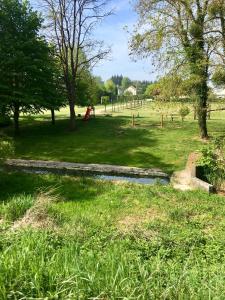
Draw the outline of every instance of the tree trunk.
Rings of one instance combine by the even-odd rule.
[[[71,99],[69,102],[70,112],[70,130],[73,130],[71,131],[75,130],[76,126],[76,122],[74,121],[76,121],[75,108],[75,104],[74,100]]]
[[[51,109],[51,121],[52,125],[55,125],[55,110],[53,109]]]
[[[69,104],[70,112],[70,122],[69,127],[71,131],[75,130],[76,125],[75,118],[76,118],[75,111],[75,84],[74,80],[69,79],[69,75],[68,66],[67,66],[65,71],[64,78],[66,85],[67,95]]]
[[[207,114],[208,94],[207,75],[208,74],[204,74],[204,70],[202,73],[201,71],[199,78],[202,78],[197,86],[196,92],[198,99],[198,112],[197,110],[198,116],[198,122],[200,131],[200,135],[202,139],[208,139],[207,122]]]
[[[200,135],[202,139],[208,139],[207,122],[207,114],[206,110],[205,110],[201,107],[199,107],[198,120],[198,122],[200,130]]]
[[[14,104],[14,117],[13,115],[14,123],[14,131],[15,135],[18,135],[19,133],[19,107],[20,109],[19,104]]]

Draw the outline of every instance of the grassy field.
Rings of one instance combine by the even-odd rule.
[[[186,162],[189,153],[200,148],[201,143],[198,137],[198,130],[197,121],[193,120],[192,113],[183,124],[177,117],[173,123],[169,118],[165,119],[165,127],[160,129],[160,114],[152,109],[153,104],[148,104],[146,107],[135,110],[124,110],[113,114],[113,117],[100,115],[88,122],[77,120],[77,130],[73,132],[68,131],[68,121],[64,119],[66,115],[65,108],[58,116],[58,121],[54,127],[49,124],[49,115],[33,117],[24,117],[20,136],[15,139],[15,157],[29,159],[56,160],[73,162],[92,163],[106,163],[118,165],[123,165],[143,167],[158,167],[165,171],[170,173],[175,170],[183,168]],[[209,129],[210,135],[216,136],[225,132],[225,112],[220,114],[216,113],[212,114],[212,118],[209,122]],[[132,114],[141,116],[136,119],[136,127],[131,127],[131,118]],[[112,109],[108,107],[108,113]],[[9,131],[9,134],[13,135],[13,133]]]
[[[169,186],[147,186],[118,182],[110,182],[81,177],[11,173],[0,172],[0,299],[78,300],[97,299],[107,300],[116,299],[142,300],[157,299],[225,299],[225,253],[225,198],[217,195],[209,195],[201,191],[182,192],[176,191]],[[160,115],[150,103],[144,109],[119,111],[110,116],[104,116],[100,107],[98,117],[87,122],[79,120],[76,132],[68,131],[68,122],[65,118],[66,109],[58,114],[58,121],[54,127],[49,124],[49,114],[33,117],[23,117],[20,136],[14,139],[11,127],[4,132],[13,137],[15,149],[14,157],[97,163],[107,163],[145,167],[158,167],[170,173],[184,167],[188,154],[192,151],[202,148],[202,143],[199,139],[197,124],[191,114],[183,124],[178,118],[173,123],[167,117],[164,128],[160,128]],[[214,136],[225,134],[225,112],[212,114],[212,118],[209,122],[209,133]],[[132,114],[138,115],[135,128],[131,126]]]
[[[0,174],[1,201],[0,214],[2,220],[0,228],[0,299],[199,299],[225,299],[224,285],[225,275],[224,253],[225,241],[225,213],[224,198],[216,195],[209,196],[202,192],[176,192],[171,187],[159,186],[144,186],[132,184],[112,183],[83,178],[60,177],[53,175],[14,174]],[[53,188],[55,189],[50,196],[39,191],[48,191]],[[32,207],[22,219],[28,208]]]

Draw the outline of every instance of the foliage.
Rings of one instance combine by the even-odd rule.
[[[185,106],[182,106],[179,111],[179,113],[182,119],[183,122],[184,120],[184,119],[190,112],[190,111],[189,107]]]
[[[43,67],[44,71],[44,75],[43,78],[45,82],[41,89],[41,94],[38,103],[41,107],[41,108],[49,110],[51,109],[58,110],[66,105],[66,91],[63,79],[63,72],[60,65],[58,57],[57,58],[56,53],[54,46],[48,45],[48,54],[45,58],[45,63]]]
[[[123,76],[121,75],[114,75],[110,78],[116,86],[121,86],[122,84]]]
[[[200,165],[203,169],[203,175],[207,180],[209,182],[213,184],[219,189],[224,182],[225,180],[225,138],[223,137],[219,137],[216,139],[208,145],[203,148],[201,152],[202,153],[202,157],[199,162],[199,167]]]
[[[89,70],[86,69],[85,68],[77,79],[77,84],[76,88],[77,96],[77,104],[80,106],[85,106],[89,105],[94,104],[94,105],[100,102],[101,97],[104,93],[104,89],[103,85],[99,82],[98,78],[96,78],[91,74]]]
[[[85,85],[81,78],[84,69],[89,71],[97,63],[103,59],[109,54],[110,50],[109,48],[104,49],[103,41],[95,40],[93,32],[97,24],[98,24],[111,14],[111,11],[107,11],[108,8],[104,0],[96,0],[92,1],[88,0],[78,0],[70,1],[60,0],[54,1],[42,0],[43,6],[42,12],[46,15],[46,19],[50,20],[47,31],[51,28],[52,37],[63,72],[63,77],[66,90],[68,103],[70,107],[70,129],[74,130],[76,126],[76,121],[75,106],[82,97],[80,92],[84,93],[83,89],[77,92],[78,85]],[[90,99],[85,99],[87,103]],[[95,100],[91,98],[92,103]],[[88,98],[86,94],[84,98]]]
[[[105,87],[106,91],[110,96],[111,98],[115,96],[117,93],[117,88],[113,81],[111,80],[107,80],[105,83]]]
[[[14,116],[15,130],[18,131],[19,127],[19,116],[21,112],[26,113],[31,113],[40,112],[43,107],[49,106],[49,99],[55,99],[57,83],[53,83],[52,57],[49,46],[43,37],[38,34],[41,27],[42,21],[39,15],[31,9],[28,1],[9,0],[2,0],[0,4],[0,73],[5,75],[0,78],[0,96],[3,104]],[[43,104],[43,96],[49,98]]]
[[[133,38],[130,43],[132,54],[143,57],[150,56],[158,60],[157,67],[161,71],[163,66],[166,71],[170,70],[178,72],[182,74],[185,72],[192,83],[190,92],[196,96],[198,108],[197,110],[199,129],[201,138],[208,138],[207,127],[207,118],[208,90],[209,70],[212,59],[215,63],[220,56],[215,49],[223,49],[225,44],[224,26],[225,22],[224,13],[224,5],[221,4],[220,12],[223,16],[220,20],[220,16],[212,17],[211,9],[211,4],[216,2],[211,0],[191,1],[185,1],[153,0],[149,1],[141,0],[137,0],[135,8],[139,15],[139,20],[133,34]],[[168,90],[173,92],[173,89]],[[223,35],[223,42],[221,37]]]
[[[127,90],[124,92],[124,96],[131,96],[132,98],[133,95],[131,91]]]
[[[153,83],[149,85],[148,85],[145,92],[145,95],[153,98],[156,96],[159,96],[160,94],[160,84],[158,83]]]
[[[224,86],[225,84],[225,72],[224,68],[220,67],[218,67],[215,71],[212,77],[212,80],[215,85],[220,86]]]
[[[110,100],[109,96],[102,96],[101,99],[101,103],[106,106],[108,103],[109,105]]]
[[[131,84],[132,86],[132,81],[127,77],[123,77],[121,84],[121,87],[123,91],[127,89]]]
[[[14,146],[13,141],[9,138],[8,138],[5,136],[0,136],[0,162],[6,158],[12,156],[14,153]]]

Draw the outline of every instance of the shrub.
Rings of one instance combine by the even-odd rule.
[[[203,177],[209,182],[213,184],[219,189],[222,185],[225,179],[225,140],[224,136],[219,138],[215,139],[212,143],[204,147],[203,148],[201,152],[202,153],[202,157],[199,162],[199,166],[201,166],[203,170]]]
[[[184,118],[190,113],[190,109],[189,108],[184,106],[185,107],[182,107],[180,108],[179,113],[182,119],[183,122],[184,120]]]
[[[13,144],[11,140],[5,137],[1,137],[0,135],[0,161],[8,157],[14,153],[14,148]]]

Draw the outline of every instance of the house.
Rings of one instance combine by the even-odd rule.
[[[134,96],[138,95],[137,94],[137,88],[133,87],[135,86],[131,86],[125,90],[124,93],[125,94],[130,94]]]
[[[225,88],[214,88],[213,93],[214,91],[215,96],[220,99],[221,99],[225,98]]]

